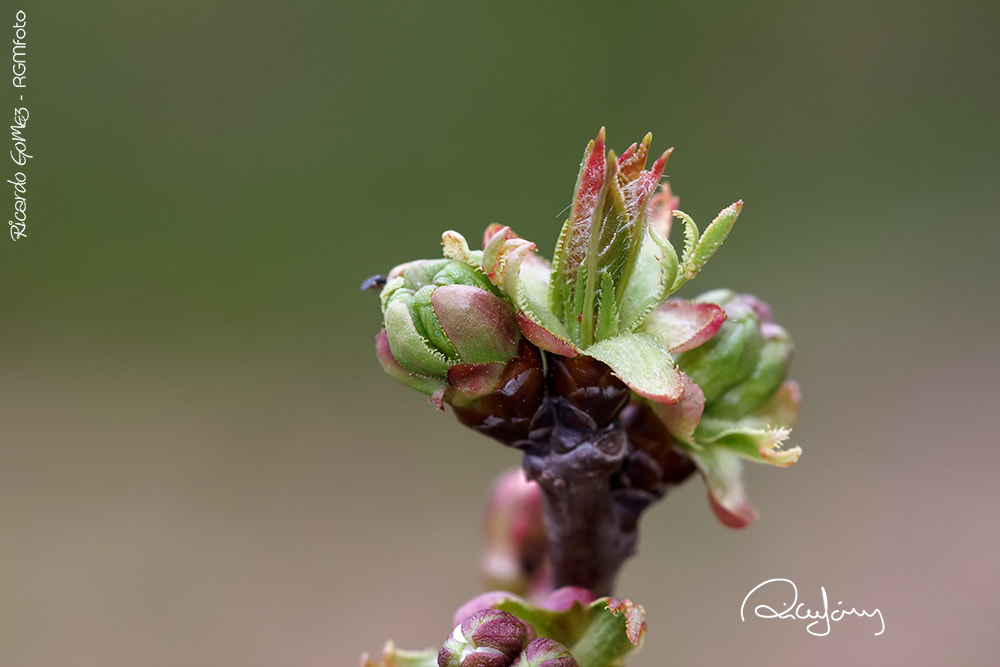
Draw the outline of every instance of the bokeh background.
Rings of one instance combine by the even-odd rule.
[[[0,662],[12,667],[349,666],[389,638],[414,649],[443,641],[454,608],[478,591],[479,512],[490,481],[518,456],[469,432],[381,372],[371,346],[380,321],[376,296],[358,291],[361,279],[412,258],[438,256],[440,232],[451,227],[474,239],[491,220],[510,224],[550,255],[586,143],[603,124],[618,152],[651,129],[656,150],[677,146],[667,170],[682,207],[702,222],[739,197],[747,206],[727,244],[683,296],[724,285],[762,295],[798,342],[794,371],[806,400],[792,440],[806,451],[793,469],[748,469],[746,485],[762,519],[742,533],[718,525],[696,478],[646,515],[640,553],[626,568],[618,592],[646,605],[650,633],[631,665],[995,665],[1000,593],[997,288],[998,6],[988,1],[683,3],[179,2],[5,2],[3,26],[22,8],[28,13],[28,238],[0,244]],[[819,604],[819,586],[844,605],[883,611],[887,630],[878,638],[869,620],[845,619],[825,638],[810,637],[799,622],[739,622],[739,604],[752,586],[774,577],[794,579],[805,602]],[[7,185],[0,202],[11,218],[14,191]],[[22,106],[4,81],[5,107]]]

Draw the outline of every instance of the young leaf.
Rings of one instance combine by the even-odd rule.
[[[595,212],[603,208],[602,202],[605,189],[606,159],[605,152],[605,130],[602,126],[596,138],[589,143],[585,151],[574,192],[574,196],[569,217],[564,225],[559,238],[553,262],[549,305],[558,318],[565,321],[571,317],[566,307],[575,301],[575,294],[579,281],[580,268],[585,259],[591,240],[591,233]]]
[[[674,365],[673,360],[667,349],[654,336],[644,333],[633,333],[602,340],[583,350],[584,354],[591,356],[608,365],[627,386],[640,395],[654,401],[670,404],[677,402],[683,391],[683,381],[680,373]]]
[[[722,211],[706,229],[702,235],[686,268],[692,277],[703,267],[725,240],[742,210],[743,202],[739,200]]]

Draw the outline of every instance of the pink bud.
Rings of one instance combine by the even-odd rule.
[[[505,471],[495,482],[486,506],[483,521],[485,546],[482,567],[489,586],[524,593],[538,586],[542,579],[547,586],[548,575],[547,560],[547,537],[544,524],[541,492],[536,482],[527,480],[520,468]]]

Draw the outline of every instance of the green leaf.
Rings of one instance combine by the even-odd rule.
[[[603,210],[594,216],[594,225],[591,230],[591,241],[586,260],[586,285],[581,321],[581,345],[586,346],[616,332],[618,327],[607,327],[600,333],[596,330],[602,321],[617,319],[647,235],[646,209],[648,198],[659,177],[665,157],[658,161],[656,173],[642,171],[645,161],[651,136],[647,136],[635,152],[626,160],[627,172],[620,173],[618,158],[609,150],[607,175],[605,181],[606,192]],[[603,308],[613,308],[614,314],[600,314]]]
[[[414,325],[409,307],[401,301],[394,301],[388,305],[384,318],[389,344],[393,355],[397,362],[407,370],[422,376],[444,378],[451,363],[444,355],[428,346]]]
[[[784,329],[773,323],[767,323],[762,327],[763,339],[756,365],[749,377],[737,385],[727,390],[713,401],[709,409],[713,416],[738,419],[761,407],[768,402],[785,380],[790,363],[793,346],[791,338]]]
[[[613,280],[609,273],[603,273],[602,282],[599,294],[600,299],[597,311],[598,315],[595,336],[599,340],[615,336],[618,331],[618,311],[615,299]]]
[[[464,236],[457,232],[449,230],[443,233],[442,240],[444,255],[448,258],[458,261],[475,268],[481,267],[483,260],[483,255],[482,251],[475,251],[471,250]]]
[[[654,336],[644,333],[633,333],[602,340],[583,350],[583,354],[591,356],[608,365],[621,380],[638,394],[654,401],[671,404],[679,399],[683,391],[683,381],[681,375],[674,365],[673,359],[669,352]]]
[[[696,348],[678,355],[678,364],[703,391],[708,405],[725,391],[743,381],[753,372],[759,355],[760,337],[757,318],[753,311],[748,309],[737,315],[731,314],[715,337]]]
[[[725,525],[731,528],[743,528],[757,519],[757,513],[749,502],[742,480],[742,463],[740,457],[733,452],[722,448],[704,448],[696,450],[684,447],[695,462],[706,481],[711,506],[718,519]]]
[[[740,200],[725,209],[715,218],[702,235],[690,259],[685,268],[692,278],[702,268],[725,240],[742,210],[743,202]]]
[[[687,214],[680,210],[673,210],[672,213],[675,217],[683,221],[685,225],[684,232],[685,246],[681,258],[681,264],[686,267],[693,256],[699,237],[699,231],[697,226],[693,219]]]
[[[451,362],[456,362],[460,360],[459,353],[442,327],[432,302],[432,294],[437,288],[433,285],[425,285],[414,293],[408,304],[411,314],[414,326],[419,335]]]
[[[691,302],[678,299],[669,299],[661,304],[642,321],[639,331],[655,336],[671,353],[679,353],[699,347],[711,339],[723,325],[726,317],[725,312],[720,306],[712,303]]]
[[[533,626],[540,637],[550,638],[566,646],[581,667],[618,667],[624,665],[623,658],[641,645],[645,630],[645,612],[642,606],[628,601],[605,597],[597,600],[586,606],[575,604],[567,611],[558,612],[540,608],[515,596],[492,605],[497,609],[510,613]]]
[[[632,333],[643,321],[668,295],[667,290],[674,282],[678,266],[677,257],[672,245],[654,230],[649,229],[623,300],[620,307],[621,311],[619,333]]]
[[[783,449],[782,444],[791,433],[791,429],[774,427],[768,428],[754,428],[735,422],[704,416],[695,431],[695,440],[707,448],[724,448],[752,461],[784,467],[790,466],[797,461],[801,454],[801,448],[797,447]]]
[[[513,236],[506,240],[496,253],[495,263],[490,267],[484,267],[484,270],[491,278],[511,300],[524,317],[563,340],[571,340],[570,332],[547,306],[542,298],[547,280],[548,267],[534,252],[535,244]]]
[[[565,321],[572,319],[574,313],[566,310],[567,306],[576,301],[576,290],[581,283],[580,273],[590,247],[595,213],[602,210],[606,186],[605,131],[602,127],[597,137],[588,144],[582,161],[575,188],[570,214],[561,232],[553,261],[553,271],[549,305],[560,320]]]
[[[618,161],[613,151],[609,150],[603,209],[596,212],[586,259],[587,269],[587,298],[598,308],[598,293],[605,283],[604,275],[610,276],[613,285],[618,286],[625,277],[626,267],[636,259],[641,241],[641,235],[636,239],[637,226],[638,213],[634,215],[628,209],[619,181],[619,168]],[[584,322],[588,322],[585,302]]]
[[[444,379],[428,377],[413,373],[402,367],[395,359],[392,354],[384,327],[376,339],[376,347],[377,357],[384,370],[390,375],[408,386],[428,395],[433,395],[438,392],[442,392],[449,385]]]
[[[646,289],[638,296],[631,283],[647,241],[647,211],[649,199],[659,182],[670,150],[663,154],[647,172],[645,168],[652,135],[633,145],[618,159],[612,150],[604,154],[604,130],[588,145],[578,179],[570,216],[563,228],[556,250],[549,301],[550,307],[559,320],[565,323],[575,342],[584,347],[622,332],[621,315],[626,301],[632,302],[628,325],[635,326],[649,308],[648,297],[662,294],[658,269],[639,277]]]

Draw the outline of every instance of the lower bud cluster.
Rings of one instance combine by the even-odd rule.
[[[438,667],[578,667],[578,663],[565,646],[549,638],[535,638],[528,641],[529,634],[536,634],[528,626],[512,614],[494,609],[484,609],[467,618],[454,629],[439,652],[437,660]]]

